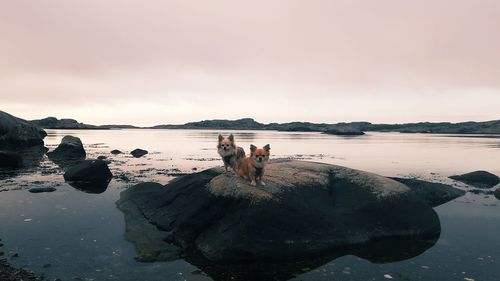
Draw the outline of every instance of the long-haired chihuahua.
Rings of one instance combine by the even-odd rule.
[[[252,144],[250,147],[251,152],[249,157],[246,157],[241,160],[238,170],[238,175],[243,178],[250,180],[250,184],[254,186],[258,183],[265,186],[265,183],[262,179],[264,175],[265,167],[269,159],[270,153],[270,145],[268,144],[262,148],[258,148]]]

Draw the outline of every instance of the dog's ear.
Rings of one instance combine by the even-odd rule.
[[[251,152],[253,152],[258,148],[252,144],[251,143],[250,148]]]
[[[231,142],[234,142],[234,138],[233,134],[230,134],[228,138]]]
[[[225,138],[220,134],[219,134],[218,139],[219,143],[220,142]]]
[[[268,152],[270,151],[270,145],[268,144],[264,146],[263,149]]]

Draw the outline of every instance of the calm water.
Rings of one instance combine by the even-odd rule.
[[[187,173],[221,164],[215,148],[218,131],[201,130],[152,130],[68,131],[49,130],[45,143],[52,150],[66,134],[81,137],[90,159],[101,155],[108,156],[113,174],[128,178],[130,182],[114,179],[103,194],[90,194],[79,191],[64,183],[61,169],[44,157],[38,169],[25,170],[16,175],[0,178],[0,206],[0,237],[5,245],[1,249],[13,265],[25,267],[49,278],[96,280],[212,280],[192,265],[182,260],[171,262],[139,263],[134,260],[135,252],[132,244],[124,240],[124,221],[122,213],[114,206],[120,192],[136,182],[151,181],[166,183],[177,173]],[[250,143],[260,146],[270,143],[273,158],[292,158],[336,164],[369,171],[388,176],[419,177],[424,179],[456,184],[445,178],[450,175],[482,169],[500,175],[500,136],[484,137],[387,133],[372,133],[359,137],[342,137],[310,133],[296,133],[265,131],[246,131],[242,133],[233,132],[239,145],[248,150]],[[419,256],[398,262],[374,264],[355,256],[342,256],[316,269],[305,269],[303,273],[292,280],[387,280],[391,277],[395,280],[473,280],[500,281],[500,216],[499,201],[492,196],[468,194],[463,197],[436,208],[441,221],[442,233],[436,244]],[[52,193],[32,194],[27,189],[35,186],[55,186],[58,190]],[[142,148],[151,152],[145,157],[136,159],[126,154],[136,148]],[[114,156],[108,153],[114,148],[127,153]],[[18,257],[10,258],[13,253],[18,253]],[[465,185],[455,184],[462,189]]]

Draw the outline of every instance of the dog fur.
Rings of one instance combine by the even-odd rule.
[[[262,185],[265,185],[265,183],[262,179],[264,175],[265,170],[265,166],[269,160],[270,152],[270,145],[268,144],[262,148],[258,148],[252,144],[250,147],[250,156],[242,159],[238,169],[238,175],[243,178],[250,180],[250,185],[256,186],[258,182]]]
[[[245,153],[244,149],[235,145],[234,136],[231,134],[226,138],[219,134],[218,139],[218,143],[217,148],[218,152],[222,159],[226,172],[228,171],[228,167],[232,168],[235,173],[237,173],[238,167],[241,160],[245,157]]]

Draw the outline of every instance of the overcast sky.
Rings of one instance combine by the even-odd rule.
[[[97,124],[118,123],[140,125],[175,123],[217,118],[230,119],[251,117],[261,122],[309,121],[318,122],[358,121],[385,122],[489,120],[500,118],[500,0],[411,0],[239,1],[166,1],[87,0],[83,1],[52,0],[42,1],[0,1],[0,109],[26,119],[47,117],[74,118],[82,122]]]

